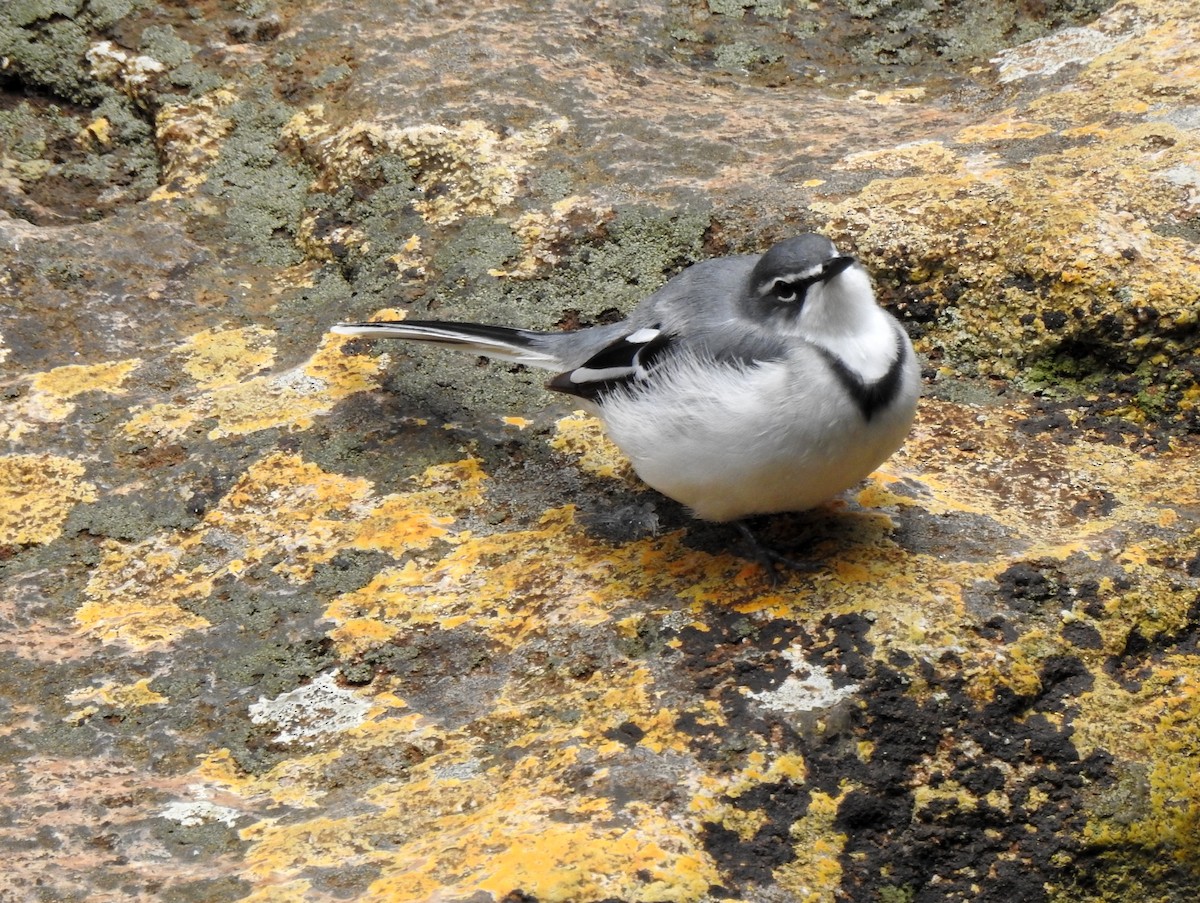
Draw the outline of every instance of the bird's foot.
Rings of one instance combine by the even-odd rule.
[[[795,559],[763,544],[744,521],[735,521],[735,525],[745,540],[750,552],[750,557],[760,565],[772,587],[778,586],[782,578],[780,569],[785,569],[798,572],[810,572],[818,570],[823,566],[818,561]]]

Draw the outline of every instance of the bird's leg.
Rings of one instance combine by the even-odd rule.
[[[795,560],[763,544],[743,520],[733,522],[745,540],[750,552],[750,556],[761,566],[772,586],[777,586],[781,580],[780,567],[801,572],[810,572],[821,568],[820,562],[808,560]]]

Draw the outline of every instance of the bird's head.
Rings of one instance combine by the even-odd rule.
[[[870,317],[870,310],[876,307],[874,294],[867,273],[854,257],[840,254],[830,239],[812,233],[806,233],[777,243],[762,255],[751,272],[746,290],[745,303],[755,318],[776,324],[781,328],[811,336],[852,330],[857,322]]]

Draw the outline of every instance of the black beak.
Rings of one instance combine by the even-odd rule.
[[[838,275],[855,263],[857,259],[851,256],[842,255],[833,258],[822,264],[819,281],[826,281]]]

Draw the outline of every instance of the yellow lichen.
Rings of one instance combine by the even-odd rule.
[[[395,268],[398,273],[409,279],[426,275],[427,258],[422,254],[421,238],[414,234],[403,244],[400,251],[386,258]]]
[[[612,207],[578,196],[572,196],[554,203],[549,211],[535,210],[522,215],[512,226],[522,246],[521,255],[515,263],[506,267],[489,271],[492,276],[527,280],[539,276],[560,261],[558,246],[565,243],[574,232],[594,233],[614,215]]]
[[[330,633],[348,654],[378,643],[382,636],[401,636],[407,631],[429,627],[449,629],[466,624],[486,632],[495,641],[510,647],[554,628],[555,623],[598,624],[617,618],[644,592],[672,584],[678,574],[689,574],[691,590],[701,594],[730,581],[730,570],[739,573],[734,586],[753,587],[753,573],[742,575],[744,564],[730,557],[716,558],[683,548],[678,535],[613,546],[589,538],[574,523],[573,508],[549,510],[535,527],[490,535],[448,534],[449,549],[439,560],[427,561],[419,558],[379,571],[365,587],[333,599],[325,616],[339,625]]]
[[[869,170],[900,171],[916,169],[926,172],[953,172],[961,163],[957,154],[939,141],[926,140],[902,145],[892,148],[856,152],[845,157],[834,166],[838,170]]]
[[[112,395],[125,395],[124,383],[141,362],[138,358],[87,365],[67,365],[29,376],[30,392],[5,405],[4,415],[0,422],[0,439],[11,442],[23,440],[43,424],[63,422],[75,412],[77,404],[72,400],[85,393],[94,392]]]
[[[203,388],[234,383],[271,366],[274,361],[275,349],[271,343],[275,333],[258,326],[243,328],[205,330],[192,336],[178,346],[176,352],[184,357],[183,369]]]
[[[307,363],[284,373],[243,378],[267,365],[274,352],[269,344],[274,333],[256,327],[228,332],[204,332],[182,343],[178,350],[187,355],[188,372],[195,376],[204,390],[189,398],[184,404],[162,403],[135,410],[122,429],[130,436],[162,442],[177,441],[198,422],[210,418],[217,423],[207,434],[210,439],[246,434],[274,428],[301,430],[311,427],[316,416],[327,412],[340,400],[354,393],[377,388],[379,376],[387,365],[387,356],[345,355],[342,350],[347,338],[328,335]]]
[[[142,678],[131,684],[118,684],[114,681],[106,680],[96,686],[83,688],[69,692],[66,700],[71,703],[88,702],[95,702],[116,708],[138,708],[150,705],[159,705],[169,702],[169,698],[149,688],[152,678]]]
[[[222,114],[239,99],[236,95],[224,87],[183,103],[167,103],[162,105],[155,116],[155,139],[162,161],[162,173],[159,186],[150,196],[150,200],[169,200],[195,196],[198,188],[208,179],[208,170],[220,155],[223,140],[233,128],[233,121]]]
[[[915,86],[907,88],[901,88],[887,91],[879,92],[864,89],[856,90],[852,96],[853,100],[860,102],[870,103],[883,106],[889,106],[900,104],[914,103],[925,97],[927,89],[923,87]]]
[[[76,505],[97,500],[96,486],[82,478],[86,471],[83,465],[69,458],[46,454],[0,456],[0,545],[33,545],[47,543],[58,537],[68,516]]]
[[[367,790],[352,814],[334,818],[319,811],[309,818],[263,819],[240,832],[249,843],[244,874],[252,883],[293,881],[304,868],[369,864],[380,873],[367,892],[372,899],[412,902],[487,893],[498,899],[518,889],[542,899],[563,901],[633,896],[646,901],[693,901],[720,879],[691,826],[639,801],[616,805],[607,795],[596,795],[571,776],[585,753],[599,776],[606,761],[626,755],[625,745],[603,737],[626,719],[645,725],[661,719],[645,668],[624,668],[568,691],[560,702],[579,716],[565,719],[546,712],[541,693],[528,691],[518,676],[497,702],[489,730],[498,736],[523,725],[526,733],[513,736],[503,763],[480,760],[480,744],[462,731],[448,731],[413,711],[390,712],[395,698],[382,692],[377,716],[341,733],[337,749],[299,755],[259,778],[240,775],[225,752],[209,756],[194,776],[207,788],[240,797],[247,807],[279,802],[282,785],[312,789],[322,785],[325,771],[342,755],[370,756],[373,750],[411,749],[413,764],[400,779],[391,776]],[[676,737],[665,746],[686,750],[686,738]]]
[[[593,416],[578,411],[557,421],[555,425],[555,435],[550,441],[550,446],[557,451],[577,456],[580,468],[599,476],[628,480],[636,480],[629,462],[606,436],[601,423]]]
[[[1050,126],[1040,123],[1021,121],[1016,115],[1016,111],[1010,109],[985,123],[960,130],[954,137],[955,142],[961,144],[971,144],[1018,140],[1028,140],[1050,134],[1053,130]]]
[[[413,204],[427,222],[442,226],[465,216],[490,216],[511,205],[518,195],[522,177],[545,148],[568,128],[568,120],[561,118],[539,122],[526,129],[501,134],[480,120],[466,120],[454,126],[428,124],[399,128],[378,123],[359,123],[337,131],[324,123],[324,111],[318,105],[299,114],[286,125],[283,134],[317,160],[321,175],[314,187],[321,189],[352,183],[372,160],[385,153],[397,154],[405,161],[424,197]]]
[[[781,888],[793,894],[797,903],[829,903],[840,898],[842,872],[841,859],[847,835],[834,829],[838,809],[846,791],[835,796],[819,791],[813,791],[805,814],[791,825],[789,835],[793,843],[795,859],[775,870],[774,875]]]
[[[144,707],[150,705],[161,705],[170,702],[169,698],[149,688],[152,678],[143,678],[131,684],[120,685],[110,680],[102,681],[99,685],[77,689],[67,694],[66,701],[74,705],[87,703],[87,708],[71,713],[66,720],[73,721],[82,720],[99,710],[99,705],[119,710]]]
[[[1200,785],[1195,778],[1200,771],[1200,742],[1195,729],[1200,720],[1200,664],[1194,655],[1169,656],[1135,691],[1109,685],[1085,701],[1086,730],[1084,749],[1099,741],[1103,748],[1145,768],[1145,800],[1137,806],[1123,805],[1114,811],[1103,806],[1089,821],[1084,836],[1097,847],[1120,849],[1134,844],[1157,858],[1161,853],[1193,871],[1200,871]]]
[[[855,196],[833,202],[817,199],[811,206],[828,217],[827,233],[885,253],[897,246],[921,249],[930,271],[918,273],[926,289],[937,295],[947,277],[962,295],[937,338],[958,357],[968,356],[993,375],[1012,376],[1027,362],[1052,352],[1063,339],[1041,325],[1038,315],[1047,310],[1065,316],[1067,330],[1097,297],[1110,298],[1113,315],[1132,332],[1145,333],[1137,312],[1151,308],[1161,324],[1200,308],[1200,269],[1184,238],[1163,233],[1158,224],[1197,204],[1188,179],[1200,147],[1196,133],[1161,119],[1129,121],[1126,111],[1160,103],[1165,81],[1178,86],[1177,103],[1200,94],[1184,73],[1200,71],[1197,43],[1164,33],[1158,38],[1155,66],[1145,65],[1145,37],[1131,32],[1112,35],[1111,51],[1087,60],[1083,73],[1064,88],[1047,90],[1025,107],[1005,110],[957,132],[953,141],[975,145],[1060,136],[1077,140],[1065,148],[1047,143],[1047,153],[1009,162],[994,154],[960,153],[927,142],[852,154],[834,167],[878,171],[880,175]],[[920,173],[898,178],[893,173],[911,168]],[[1023,284],[1013,283],[1012,273],[1024,274]],[[1166,339],[1146,334],[1145,343]]]
[[[109,147],[112,143],[112,122],[106,117],[98,117],[86,125],[77,136],[77,141],[86,146],[94,142],[102,147]]]
[[[347,548],[382,550],[398,557],[411,549],[424,548],[445,530],[453,515],[480,501],[484,476],[477,463],[471,460],[428,468],[411,495],[376,496],[369,481],[332,474],[293,455],[276,452],[254,463],[195,527],[126,545],[111,543],[84,590],[86,600],[75,615],[81,628],[105,641],[123,641],[137,647],[171,642],[187,631],[204,628],[209,621],[187,610],[189,604],[209,597],[216,580],[225,575],[238,576],[259,565],[268,564],[273,572],[297,583],[311,579],[314,568]]]
[[[214,572],[208,574],[205,567],[183,567],[184,556],[198,545],[199,539],[193,535],[147,540],[127,547],[114,542],[106,543],[104,556],[93,571],[85,590],[85,601],[75,613],[76,622],[82,630],[105,642],[124,642],[136,648],[171,642],[186,632],[208,627],[209,621],[187,610],[184,604],[205,598],[212,592]]]

